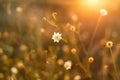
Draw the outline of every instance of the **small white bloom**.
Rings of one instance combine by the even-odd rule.
[[[13,74],[17,74],[18,72],[17,68],[16,67],[12,67],[11,70],[11,71]]]
[[[53,41],[58,43],[62,38],[61,36],[63,35],[58,32],[56,33],[55,31],[53,35],[52,34],[52,39],[55,40]]]
[[[64,65],[64,66],[66,69],[67,70],[71,69],[72,65],[72,63],[69,59],[69,61],[66,61]]]
[[[110,48],[113,47],[113,42],[111,41],[107,41],[106,43],[106,47]]]
[[[106,16],[108,14],[106,9],[100,9],[100,13],[102,16]]]

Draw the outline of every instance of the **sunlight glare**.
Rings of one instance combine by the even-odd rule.
[[[100,1],[98,0],[86,0],[86,4],[89,5],[94,6],[99,5]]]

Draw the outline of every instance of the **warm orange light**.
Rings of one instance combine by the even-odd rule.
[[[86,0],[86,3],[89,5],[98,5],[99,4],[99,0]]]
[[[83,9],[87,8],[85,9],[90,10],[93,9],[91,10],[99,9],[103,1],[99,0],[83,0],[82,4],[81,5],[85,8]]]

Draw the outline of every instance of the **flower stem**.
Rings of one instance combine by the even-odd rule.
[[[113,62],[113,66],[115,73],[115,80],[119,80],[117,69],[113,56],[113,53],[111,47],[110,50],[110,54]]]
[[[96,33],[98,29],[100,21],[102,17],[101,14],[98,19],[97,23],[95,27],[95,30],[94,31],[91,39],[90,42],[88,49],[88,52],[91,47],[93,43],[94,39],[96,35]]]

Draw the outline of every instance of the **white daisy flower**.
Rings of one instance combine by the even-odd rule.
[[[61,36],[63,35],[58,32],[56,33],[55,31],[53,35],[52,34],[52,39],[55,40],[53,41],[58,43],[62,38]]]
[[[100,9],[100,13],[102,16],[106,16],[108,14],[106,9]]]
[[[106,43],[106,47],[110,48],[113,47],[113,42],[111,41],[107,41]]]
[[[12,67],[11,70],[11,71],[13,74],[17,74],[18,72],[17,68],[16,67]]]
[[[72,65],[72,63],[69,59],[69,61],[66,61],[64,65],[64,66],[66,69],[67,70],[71,69]]]

